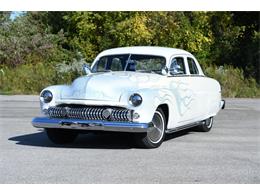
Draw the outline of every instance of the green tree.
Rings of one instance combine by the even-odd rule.
[[[0,24],[1,26],[10,21],[10,16],[11,12],[0,12]]]
[[[220,80],[225,87],[224,91],[227,96],[242,97],[244,91],[249,96],[259,96],[257,85],[253,77],[260,83],[260,70],[259,61],[260,49],[259,12],[149,12],[27,12],[13,21],[9,19],[11,12],[0,12],[0,74],[1,78],[0,87],[4,86],[6,90],[11,90],[15,84],[19,93],[25,91],[29,92],[38,91],[43,85],[33,80],[38,77],[43,78],[49,74],[55,75],[47,83],[51,84],[69,82],[77,75],[77,71],[83,63],[92,61],[98,53],[106,49],[125,46],[144,45],[182,48],[194,54],[208,74]],[[225,72],[218,71],[224,65]],[[16,74],[20,74],[17,79],[12,76]],[[18,86],[19,80],[25,81],[26,85],[21,82]],[[244,83],[243,87],[239,88],[240,84]]]
[[[0,26],[0,38],[1,42],[0,47],[0,64],[4,64],[8,66],[15,67],[22,64],[28,63],[49,62],[59,60],[60,56],[64,57],[62,49],[60,45],[64,38],[63,34],[61,33],[54,34],[50,33],[49,29],[38,20],[34,20],[28,13],[26,15],[19,17],[13,21],[6,19],[4,23]]]
[[[234,47],[232,52],[234,56],[233,60],[235,65],[243,69],[245,73],[245,76],[248,77],[253,76],[260,84],[260,61],[259,63],[260,57],[260,29],[259,25],[260,21],[260,12],[232,12],[233,16],[234,24],[244,29],[243,34],[238,38],[238,42],[237,43]]]

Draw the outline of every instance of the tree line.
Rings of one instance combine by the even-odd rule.
[[[53,71],[57,77],[50,82],[58,83],[67,80],[72,80],[76,75],[76,70],[79,64],[86,62],[91,62],[98,53],[105,49],[126,46],[140,45],[159,46],[181,48],[194,54],[198,59],[202,66],[209,75],[215,77],[220,68],[227,70],[231,69],[238,72],[238,76],[240,80],[247,80],[248,87],[253,87],[258,88],[256,82],[260,83],[260,68],[259,64],[260,46],[260,33],[259,28],[260,12],[27,12],[13,20],[10,19],[10,12],[0,12],[0,65],[5,75],[11,70],[24,69],[26,65],[34,69],[38,68],[43,70],[47,67]],[[30,91],[40,91],[41,84],[38,88]],[[66,75],[59,74],[63,71]],[[0,85],[1,88],[5,87]]]

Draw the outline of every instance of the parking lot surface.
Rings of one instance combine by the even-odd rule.
[[[188,131],[179,132],[168,136],[165,142],[158,149],[140,149],[136,148],[127,134],[104,134],[100,135],[88,134],[79,136],[74,144],[63,146],[56,145],[50,142],[42,129],[32,128],[31,119],[40,114],[38,96],[0,96],[0,183],[260,183],[260,99],[226,99],[226,109],[221,111],[214,119],[213,129],[207,133]]]

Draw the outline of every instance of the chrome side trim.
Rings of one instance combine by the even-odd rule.
[[[204,122],[202,121],[197,122],[193,123],[178,127],[172,129],[168,129],[164,132],[168,133],[171,133],[176,132],[190,128],[200,125],[200,124]]]
[[[62,119],[43,117],[37,117],[32,120],[32,125],[37,128],[56,128],[65,129],[86,130],[105,131],[126,132],[147,132],[151,130],[153,130],[154,126],[152,123],[146,123],[124,122],[107,121],[91,120],[69,119]]]

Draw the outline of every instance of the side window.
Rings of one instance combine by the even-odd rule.
[[[109,56],[106,56],[102,57],[96,62],[94,70],[97,71],[104,71],[109,70],[116,71],[120,71],[124,70],[124,64],[122,64],[122,59],[116,56],[108,57]]]
[[[199,72],[197,68],[197,66],[194,60],[193,59],[188,57],[187,59],[190,72],[190,74],[199,74]]]
[[[112,71],[122,71],[123,70],[122,67],[121,60],[118,58],[113,58],[111,63],[110,68]]]
[[[100,59],[99,59],[95,65],[95,69],[98,69],[95,71],[104,71],[107,65],[107,58],[102,58]]]
[[[184,58],[180,57],[176,57],[172,59],[170,69],[170,73],[171,75],[182,74],[186,74],[184,60]]]

